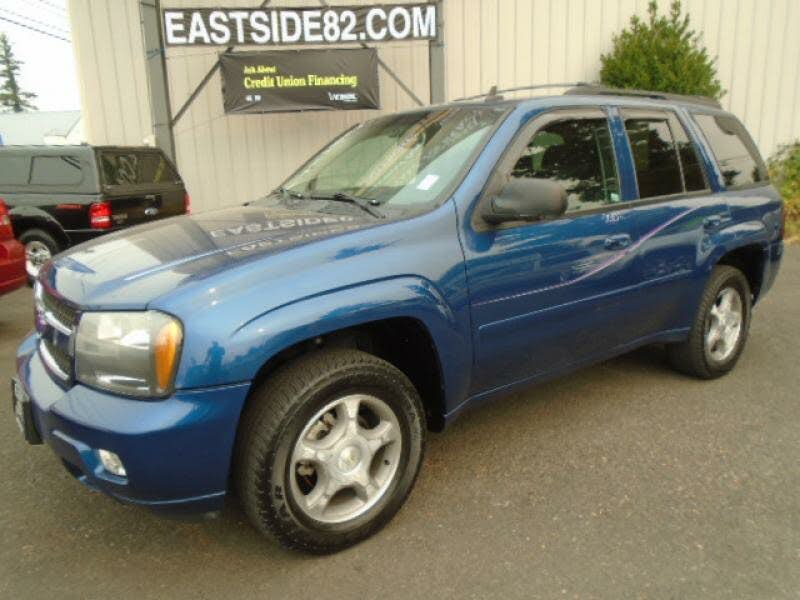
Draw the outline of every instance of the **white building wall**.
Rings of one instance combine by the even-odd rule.
[[[502,87],[553,82],[592,81],[598,78],[601,53],[610,50],[613,34],[626,27],[632,14],[646,15],[647,0],[444,0],[446,91],[449,99],[485,92],[495,83]],[[270,190],[312,153],[347,126],[382,113],[414,107],[414,102],[381,70],[382,111],[346,111],[227,116],[223,113],[220,76],[215,75],[174,129],[178,165],[198,210],[244,202]],[[712,56],[718,56],[718,76],[727,92],[721,103],[743,120],[766,157],[780,145],[800,137],[800,39],[791,27],[800,21],[800,0],[684,0],[684,6]],[[139,13],[139,0],[70,0],[70,13],[81,82],[82,101],[88,142],[98,144],[140,144],[153,137]],[[166,57],[171,106],[175,113],[215,61],[220,48],[167,48]],[[426,42],[379,44],[379,56],[390,65],[424,102],[429,100],[428,46]],[[164,0],[163,7],[258,5],[257,0]],[[276,5],[319,5],[319,0],[275,0]],[[374,4],[381,0],[341,0],[335,4]],[[661,9],[666,11],[669,0],[661,0]]]
[[[87,141],[93,144],[142,145],[147,137],[152,135],[152,124],[145,66],[143,39],[141,31],[138,0],[69,0],[68,5],[72,28],[73,46],[78,67],[81,101]]]
[[[446,0],[444,16],[446,35],[447,92],[450,99],[486,92],[496,82],[500,88],[541,83],[596,81],[599,76],[601,54],[611,50],[613,35],[628,26],[633,13],[646,18],[648,0]],[[800,137],[800,42],[793,27],[800,22],[800,0],[683,0],[684,11],[689,13],[693,29],[699,33],[710,55],[717,58],[718,76],[726,92],[722,105],[742,119],[766,158],[780,146]],[[660,12],[668,11],[670,0],[659,0]]]

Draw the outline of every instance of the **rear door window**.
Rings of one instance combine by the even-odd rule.
[[[768,177],[766,168],[751,138],[743,126],[736,118],[726,115],[712,115],[696,113],[693,116],[709,144],[718,164],[727,188],[735,188],[767,181]]]
[[[23,185],[27,184],[29,180],[31,160],[29,156],[15,155],[4,152],[0,154],[0,184],[13,185]]]
[[[103,151],[100,157],[101,167],[104,184],[113,186],[132,185],[142,185],[164,183],[180,183],[180,178],[172,166],[162,154],[155,152],[141,152]]]
[[[73,155],[61,155],[57,156],[33,156],[30,179],[31,185],[40,185],[57,186],[62,185],[73,186],[82,182],[83,174],[80,158]]]
[[[640,198],[645,198],[675,194],[683,192],[680,167],[674,141],[666,119],[661,120],[642,118],[627,118],[624,123],[629,139],[633,156]]]
[[[681,163],[685,192],[691,192],[704,190],[709,188],[705,176],[705,172],[701,164],[699,154],[695,145],[689,137],[680,121],[674,116],[670,114],[669,124],[674,137]]]
[[[704,190],[708,187],[696,148],[680,122],[674,114],[658,111],[641,111],[629,110],[622,113],[633,156],[640,199],[671,195]]]

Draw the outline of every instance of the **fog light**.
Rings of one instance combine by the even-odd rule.
[[[120,458],[116,453],[103,449],[99,449],[98,454],[104,468],[109,472],[117,476],[125,477],[128,475]]]

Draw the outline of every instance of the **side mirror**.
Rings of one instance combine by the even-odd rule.
[[[492,198],[482,215],[483,219],[489,223],[496,224],[511,221],[534,221],[546,217],[557,217],[563,215],[567,208],[567,196],[566,189],[558,183],[543,179],[529,178],[510,178],[501,192]]]

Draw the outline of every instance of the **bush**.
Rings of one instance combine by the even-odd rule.
[[[657,15],[657,1],[651,0],[648,6],[649,19],[646,23],[636,15],[631,18],[629,28],[614,36],[612,52],[601,56],[601,68],[600,77],[603,84],[614,87],[706,96],[719,100],[724,92],[716,76],[715,60],[711,59],[701,43],[700,35],[690,28],[689,15],[681,17],[681,5],[679,0],[673,0],[669,17]]]
[[[800,234],[800,141],[781,147],[768,161],[770,176],[774,185],[778,188],[786,203],[786,239],[797,238]]]

